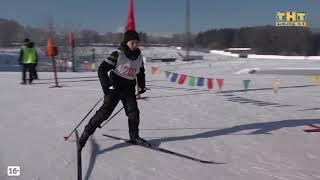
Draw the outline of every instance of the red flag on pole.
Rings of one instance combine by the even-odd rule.
[[[68,37],[69,46],[70,44],[73,48],[75,45],[75,40],[72,32],[69,33],[69,39]]]
[[[53,40],[51,36],[50,35],[47,41],[47,46],[45,52],[46,56],[49,57],[53,57],[58,55],[58,52],[57,47],[55,47]]]
[[[46,56],[50,58],[52,61],[52,66],[54,74],[55,83],[56,85],[52,87],[62,87],[58,85],[58,81],[56,67],[56,62],[54,57],[58,55],[58,50],[56,46],[55,47],[54,42],[51,36],[50,34],[47,41],[47,46],[45,52]]]
[[[127,19],[126,24],[125,31],[131,30],[135,30],[135,24],[134,11],[133,4],[133,0],[129,0],[129,6]]]

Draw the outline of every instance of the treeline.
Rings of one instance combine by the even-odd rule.
[[[9,45],[13,43],[21,43],[24,38],[29,38],[33,40],[37,44],[45,44],[49,33],[48,27],[40,28],[35,28],[27,26],[23,26],[13,20],[0,19],[0,45]],[[84,30],[73,31],[74,36],[77,44],[107,43],[110,44],[119,44],[123,39],[123,33],[108,32],[104,33],[99,33],[96,31],[89,29],[82,29]],[[141,41],[143,45],[150,44],[158,44],[173,45],[182,46],[184,42],[184,38],[183,34],[175,34],[169,37],[164,37],[148,35],[143,32],[139,32]],[[69,31],[63,30],[65,31],[59,30],[61,31],[53,31],[52,35],[53,35],[56,43],[60,45],[66,45],[68,41],[68,37]]]
[[[27,26],[23,26],[18,23],[14,20],[9,20],[0,18],[0,45],[8,45],[22,42],[24,38],[29,38],[37,44],[45,45],[49,34],[49,27],[39,28],[35,28]],[[82,30],[72,31],[77,44],[107,43],[110,44],[119,44],[123,39],[123,33],[108,32],[104,33],[100,33],[96,31],[89,29],[84,29]],[[156,44],[160,43],[169,45],[174,44],[181,44],[183,39],[180,36],[176,38],[172,37],[165,37],[149,36],[143,32],[139,32],[142,45],[143,44]],[[61,30],[55,30],[51,33],[56,43],[60,45],[66,45],[68,42],[68,35],[71,31]],[[173,40],[177,38],[179,40]]]
[[[15,43],[21,43],[24,38],[29,38],[33,41],[38,44],[45,44],[47,40],[49,33],[48,27],[40,28],[35,28],[27,26],[23,26],[13,20],[1,19],[0,17],[0,45],[7,45]],[[103,43],[118,44],[123,38],[123,33],[113,33],[109,32],[105,33],[99,33],[93,30],[87,29],[76,31],[73,32],[77,44]],[[67,44],[69,31],[63,31],[53,31],[52,34],[56,43],[62,45]],[[143,43],[147,40],[146,34],[141,32],[140,35]]]
[[[194,40],[194,45],[197,46],[213,49],[223,49],[233,47],[248,47],[253,49],[253,53],[260,54],[267,54],[290,55],[303,55],[307,56],[314,55],[320,55],[320,33],[313,33],[309,28],[303,27],[287,27],[265,26],[260,27],[255,27],[235,29],[226,29],[212,30],[204,32],[199,33]]]
[[[253,49],[251,53],[262,54],[295,55],[303,55],[307,56],[314,55],[320,55],[320,33],[313,33],[309,28],[303,27],[286,27],[263,26],[259,27],[250,27],[235,29],[229,29],[231,28],[210,30],[194,34],[190,34],[189,39],[189,46],[192,48],[219,49],[224,49],[232,47],[249,47]],[[48,28],[35,28],[21,25],[13,20],[0,19],[0,45],[4,45],[22,42],[24,38],[28,37],[29,38],[39,45],[45,45],[48,35]],[[103,33],[99,33],[93,30],[87,29],[86,29],[73,32],[77,44],[87,44],[98,43],[119,44],[123,38],[123,33],[115,33],[111,32]],[[143,45],[158,44],[178,46],[187,47],[186,34],[182,33],[177,33],[167,37],[163,37],[150,35],[140,31],[140,38]],[[56,43],[60,45],[67,45],[68,41],[68,31],[54,31],[53,35]]]

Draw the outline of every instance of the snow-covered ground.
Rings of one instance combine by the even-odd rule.
[[[105,126],[97,131],[83,150],[83,178],[93,180],[107,179],[114,180],[206,180],[210,179],[227,180],[320,180],[320,133],[307,133],[303,131],[310,124],[320,125],[320,102],[319,87],[309,80],[309,75],[300,75],[296,73],[289,75],[278,73],[283,69],[302,68],[306,70],[320,67],[320,61],[312,60],[280,60],[246,59],[199,52],[191,52],[195,55],[203,55],[205,60],[184,62],[179,59],[172,63],[146,63],[147,85],[151,90],[144,94],[149,100],[139,100],[141,116],[140,134],[154,145],[204,160],[222,162],[223,164],[205,164],[127,144],[101,136],[105,133],[128,138],[127,120],[123,112],[118,115]],[[103,95],[96,72],[78,73],[58,73],[59,81],[63,88],[48,88],[54,85],[52,78],[53,74],[49,72],[39,72],[39,79],[32,85],[23,86],[19,84],[20,80],[20,72],[0,72],[0,102],[1,106],[0,111],[0,180],[20,179],[25,180],[69,180],[76,179],[76,147],[74,134],[67,143],[63,139]],[[170,82],[166,77],[164,71],[170,71],[188,75],[224,79],[223,91],[219,92],[215,81],[214,90],[208,90],[204,87],[190,87]],[[142,50],[147,56],[158,57],[176,57],[177,52],[184,53],[172,48],[146,48]],[[7,166],[21,166],[21,177],[7,177]],[[259,74],[238,74],[241,70],[254,68],[261,70],[277,70]],[[272,91],[272,81],[276,79],[280,80],[280,88],[277,94]],[[250,80],[249,91],[243,92],[243,82],[246,78]],[[159,66],[158,74],[151,75],[150,66]],[[116,110],[122,107],[120,102]],[[78,129],[82,132],[84,125]],[[92,113],[85,122],[91,117]]]

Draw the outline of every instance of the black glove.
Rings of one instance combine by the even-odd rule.
[[[151,89],[146,88],[141,88],[138,94],[142,94],[146,92],[146,91]]]

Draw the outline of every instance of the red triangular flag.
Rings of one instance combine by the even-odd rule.
[[[222,90],[224,79],[216,79],[218,83],[219,89],[220,90]]]
[[[53,40],[51,36],[49,36],[47,41],[47,45],[45,53],[47,57],[53,57],[54,56],[54,52],[53,47],[54,49],[54,44]]]
[[[157,67],[153,66],[151,66],[151,73],[152,75],[156,73],[158,69]]]
[[[179,79],[178,82],[180,84],[184,84],[185,81],[187,76],[182,74],[181,74]]]
[[[53,37],[49,36],[47,42],[47,47],[49,48],[53,48],[54,47],[54,43],[52,38]]]
[[[213,89],[213,79],[209,78],[207,80],[207,85],[208,89]]]
[[[129,0],[129,6],[127,18],[126,24],[125,31],[131,30],[135,30],[135,24],[134,11],[133,4],[133,0]]]
[[[73,48],[75,44],[75,40],[72,32],[70,32],[69,35],[68,39],[69,45],[71,45]]]

